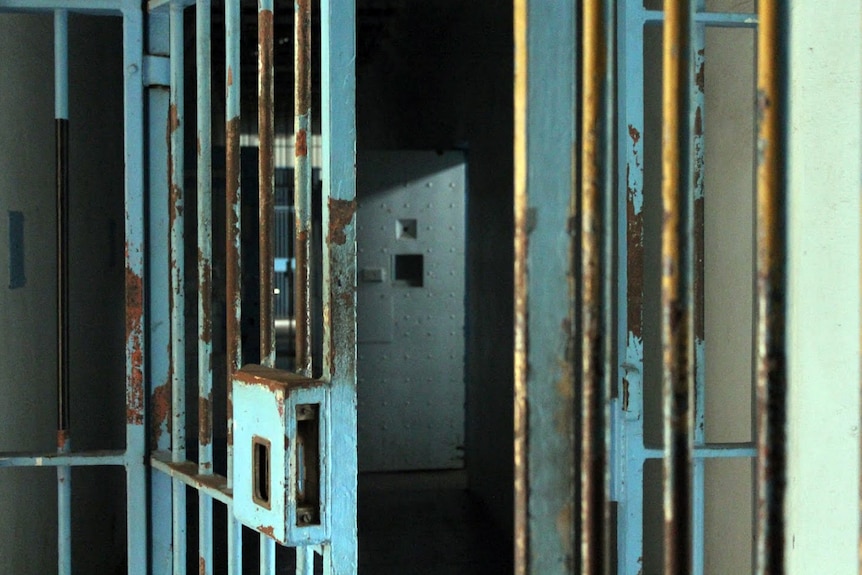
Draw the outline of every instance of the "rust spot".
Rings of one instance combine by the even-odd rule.
[[[144,398],[143,379],[142,321],[143,315],[143,283],[142,278],[127,266],[125,281],[126,344],[129,380],[127,384],[126,398],[127,412],[127,423],[137,425],[143,425]],[[129,249],[127,244],[126,249],[126,262],[129,258]]]
[[[264,526],[262,525],[257,527],[257,529],[259,532],[264,534],[272,538],[274,538],[274,528],[271,526]]]
[[[65,451],[67,444],[69,440],[69,434],[68,430],[57,430],[57,447],[58,451]]]
[[[176,104],[171,104],[169,110],[169,126],[170,132],[175,132],[179,128],[181,123],[178,114],[178,110]]]
[[[171,407],[171,377],[170,373],[166,383],[154,389],[152,393],[151,402],[151,449],[158,449],[158,445],[161,438],[163,427],[170,434],[172,428]]]
[[[227,305],[226,324],[226,347],[228,372],[230,376],[240,368],[240,363],[241,329],[238,321],[241,299],[240,260],[241,256],[239,239],[240,227],[238,209],[240,199],[239,118],[235,116],[226,123],[226,232],[227,244],[225,258],[226,292],[225,296]]]
[[[702,49],[698,51],[698,58],[699,63],[698,68],[696,74],[696,83],[700,92],[704,94],[705,86],[705,62],[704,57],[705,51]]]
[[[695,135],[702,136],[704,132],[703,133],[702,110],[702,106],[697,106],[695,113],[695,123],[694,127]]]
[[[630,396],[629,383],[628,379],[624,377],[623,380],[623,390],[622,407],[623,411],[629,411],[629,406]]]
[[[206,562],[204,557],[203,556],[199,556],[199,575],[206,575]]]
[[[210,260],[206,258],[199,247],[198,252],[198,267],[201,274],[199,291],[199,295],[202,307],[201,329],[200,336],[201,340],[207,344],[211,343],[212,337],[212,270]]]
[[[230,87],[233,85],[233,71],[231,66],[229,66],[227,70],[227,86]]]
[[[308,254],[309,256],[308,230],[300,230],[301,222],[297,222],[297,229],[301,231],[297,232],[295,248],[296,266],[295,295],[295,314],[296,326],[295,339],[296,363],[297,369],[303,371],[307,370],[310,364],[309,313],[309,304],[308,300],[310,288]]]
[[[637,338],[642,337],[643,284],[644,272],[643,219],[643,211],[636,214],[631,192],[627,202],[627,297],[628,301],[627,312],[628,329]]]
[[[573,563],[574,517],[573,506],[571,502],[567,502],[558,513],[556,521],[556,528],[561,541],[561,548],[567,564]]]
[[[305,129],[301,129],[296,133],[295,148],[295,156],[299,158],[300,157],[307,157],[308,152],[307,147],[307,133]]]
[[[333,199],[329,199],[329,211],[330,215],[329,230],[327,237],[327,244],[344,245],[347,240],[344,230],[351,222],[356,211],[356,202],[352,201]]]
[[[206,397],[199,397],[199,410],[198,414],[199,426],[199,443],[202,445],[209,445],[212,440],[212,392]]]
[[[199,134],[196,139],[196,148],[197,156],[200,157],[201,155],[201,142]]]
[[[694,321],[695,336],[699,341],[704,341],[705,335],[705,248],[704,234],[705,228],[704,198],[701,196],[694,201],[694,246],[695,250],[694,305],[695,310]]]
[[[634,126],[630,124],[628,127],[629,135],[633,142],[633,145],[637,145],[640,138],[640,134],[638,130]]]
[[[296,64],[295,111],[298,116],[308,114],[311,106],[311,0],[296,0],[295,16],[296,42]]]

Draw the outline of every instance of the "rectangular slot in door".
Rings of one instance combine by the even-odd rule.
[[[296,406],[297,432],[297,464],[296,497],[297,506],[296,521],[297,526],[315,525],[320,523],[320,476],[319,453],[319,404],[302,404]]]
[[[253,497],[254,502],[263,507],[270,509],[271,478],[270,467],[270,454],[271,442],[258,436],[254,436],[252,440],[252,457]]]

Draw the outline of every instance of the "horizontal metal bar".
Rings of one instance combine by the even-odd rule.
[[[196,0],[149,0],[147,6],[147,10],[151,13],[162,11],[167,11],[172,4],[182,8],[190,7],[196,4]]]
[[[0,453],[0,468],[10,467],[46,467],[69,466],[109,466],[114,465],[121,466],[126,463],[126,455],[124,450],[104,450],[75,453],[37,452],[6,452]]]
[[[54,0],[50,2],[43,0],[0,0],[0,12],[52,12],[56,10],[66,10],[72,12],[76,12],[92,14],[106,14],[117,15],[122,13],[126,0]]]
[[[198,474],[198,463],[187,461],[171,462],[171,452],[165,451],[157,451],[152,453],[150,460],[152,468],[160,471],[172,477],[210,497],[225,504],[231,504],[233,497],[232,489],[227,487],[227,478],[217,474]]]
[[[143,71],[144,85],[148,87],[151,86],[170,86],[170,58],[165,56],[161,56],[145,55],[143,62],[144,66]]]
[[[710,27],[739,28],[755,28],[758,24],[758,17],[756,13],[731,13],[709,12],[699,12],[694,17],[694,21],[699,24],[704,24]],[[660,23],[664,21],[664,12],[660,10],[643,10],[643,21],[646,23]]]
[[[756,455],[756,446],[752,443],[722,443],[720,444],[709,444],[694,447],[693,456],[694,459],[719,459],[742,458],[754,458]],[[661,459],[664,455],[663,449],[645,449],[642,453],[643,459]]]

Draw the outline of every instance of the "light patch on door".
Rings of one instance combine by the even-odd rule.
[[[25,220],[23,212],[17,211],[11,211],[8,213],[9,221],[9,289],[15,289],[24,287],[26,283],[24,249],[24,228]]]

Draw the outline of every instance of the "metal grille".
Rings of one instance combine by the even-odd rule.
[[[296,405],[297,428],[312,435],[286,432],[304,450],[299,466],[301,502],[315,502],[326,523],[315,530],[332,535],[289,552],[278,548],[262,526],[255,535],[234,519],[234,478],[245,480],[244,470],[234,469],[232,383],[242,367],[243,313],[242,275],[252,272],[241,267],[243,204],[240,176],[240,0],[224,1],[224,50],[213,44],[211,0],[56,0],[1,0],[0,11],[50,12],[55,15],[58,332],[57,452],[48,453],[3,453],[0,467],[56,466],[58,499],[58,573],[72,573],[71,469],[83,466],[119,466],[126,471],[127,573],[248,573],[272,573],[295,567],[297,574],[357,572],[355,360],[355,117],[354,104],[355,8],[353,0],[320,1],[322,124],[322,258],[324,355],[315,358],[323,375],[317,384],[326,398],[315,406]],[[75,451],[69,418],[68,349],[68,132],[68,43],[69,11],[123,18],[125,265],[125,448],[117,451]],[[306,141],[311,138],[311,2],[299,0],[288,11],[295,24],[295,115],[294,184],[288,187],[283,169],[275,189],[274,137],[273,0],[258,3],[258,182],[259,322],[260,362],[269,367],[275,364],[274,318],[288,306],[274,306],[274,258],[298,261],[294,309],[297,317],[312,318],[309,277],[312,173]],[[214,204],[213,139],[217,133],[225,136],[225,210]],[[225,119],[213,119],[213,86],[214,54],[224,54]],[[302,374],[311,376],[311,321],[297,326],[298,365]],[[310,454],[325,449],[326,465],[312,484],[310,472],[319,464]],[[194,45],[195,78],[187,78],[185,50]],[[297,207],[284,209],[276,225],[276,197]],[[243,555],[253,537],[259,540],[259,553]],[[293,240],[275,243],[273,237],[295,232]],[[186,341],[187,323],[194,323],[194,341]],[[338,485],[338,502],[329,506],[334,484]],[[213,229],[223,212],[224,233]],[[195,177],[186,172],[186,160],[194,162]],[[316,520],[303,513],[295,525]],[[194,99],[186,99],[186,87],[195,91]],[[194,100],[194,110],[187,113],[185,103]],[[194,285],[187,298],[186,282]],[[214,244],[222,236],[225,248]],[[216,361],[223,350],[226,362]],[[213,532],[221,524],[226,533]]]
[[[784,362],[783,131],[785,4],[761,0],[755,14],[711,11],[703,0],[683,0],[610,2],[595,0],[576,8],[565,2],[515,2],[516,68],[515,121],[516,282],[515,433],[516,497],[515,521],[516,573],[644,573],[645,465],[651,460],[662,463],[663,573],[704,573],[705,465],[707,460],[755,459],[757,468],[755,572],[783,573],[786,381]],[[755,442],[733,444],[708,443],[705,433],[704,217],[705,105],[703,76],[708,27],[755,29],[758,33],[757,276]],[[645,114],[645,81],[662,79],[661,156],[661,188],[645,194]],[[661,343],[662,446],[652,447],[645,440],[644,341]],[[646,301],[644,205],[660,205],[660,301]],[[663,56],[660,70],[645,69],[645,30],[661,28]],[[660,325],[646,329],[645,305],[660,309]],[[559,70],[578,70],[576,82]]]

